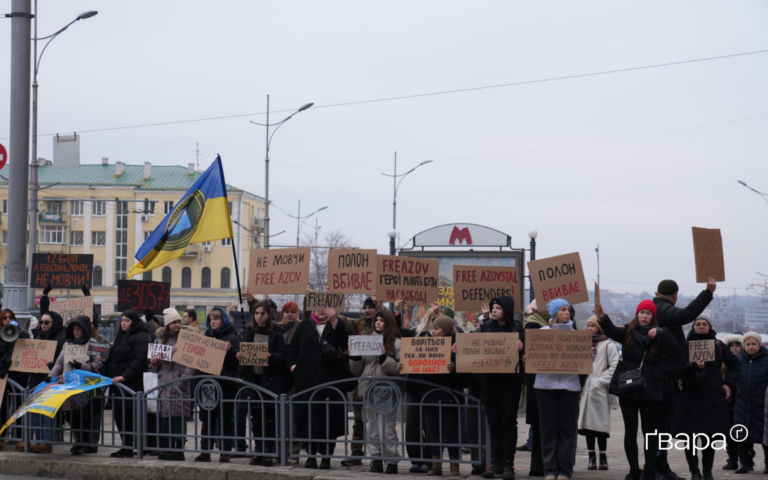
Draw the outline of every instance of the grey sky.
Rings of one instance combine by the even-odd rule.
[[[723,229],[727,280],[718,294],[746,293],[745,286],[762,280],[755,272],[768,273],[768,204],[735,182],[740,178],[761,191],[768,191],[768,53],[697,63],[559,81],[341,107],[309,109],[294,118],[278,131],[272,146],[270,192],[275,205],[294,214],[300,198],[303,213],[328,205],[317,217],[324,230],[341,229],[358,245],[386,252],[392,217],[392,183],[378,172],[391,173],[396,150],[402,171],[426,159],[436,160],[405,179],[398,195],[398,228],[404,240],[432,226],[456,222],[480,223],[511,234],[514,247],[528,246],[527,230],[538,229],[538,257],[579,251],[590,280],[596,276],[595,245],[600,243],[602,287],[617,291],[652,291],[661,278],[675,278],[686,294],[705,288],[696,284],[690,226]],[[256,2],[40,0],[39,34],[48,35],[85,10],[98,9],[100,15],[73,25],[50,45],[40,66],[39,132],[45,134],[262,112],[269,93],[274,110],[295,109],[310,101],[317,106],[573,75],[768,49],[768,3],[763,1],[501,2],[402,1],[376,2]],[[199,142],[201,169],[221,153],[228,183],[264,195],[264,131],[247,120],[264,121],[264,116],[241,118],[82,134],[82,163],[96,163],[106,156],[112,163],[180,165],[195,161],[195,143]],[[0,137],[8,137],[10,21],[0,22],[0,92]],[[295,243],[296,222],[273,208],[272,233],[287,230],[275,243]],[[40,137],[40,157],[52,158],[52,139]],[[11,1],[2,0],[3,13],[10,11]]]

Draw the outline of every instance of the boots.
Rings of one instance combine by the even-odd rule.
[[[734,473],[739,474],[745,474],[754,469],[754,460],[752,456],[749,452],[739,452],[739,456],[740,464],[739,468],[734,471]]]
[[[458,461],[459,459],[460,458],[451,457],[450,460],[451,460],[450,467],[450,472],[449,476],[460,476],[460,472],[459,463],[453,463]]]
[[[25,443],[22,441],[17,441],[15,447],[16,445],[15,451],[18,452],[24,452],[25,450]],[[46,451],[44,452],[34,452],[37,453],[52,453],[52,451]]]
[[[172,452],[166,452],[162,459],[170,461],[185,461],[185,457],[183,451],[174,451]],[[183,440],[172,440],[172,448],[180,450],[183,448]]]
[[[505,461],[504,464],[502,478],[504,480],[514,480],[515,478],[515,470],[512,462],[510,461]]]
[[[600,452],[599,459],[599,470],[608,470],[607,455],[606,453]]]
[[[503,464],[501,459],[497,458],[492,460],[492,465],[488,466],[487,470],[481,476],[486,479],[492,479],[496,478],[496,475],[503,475]]]
[[[382,460],[371,460],[370,465],[370,472],[375,473],[383,473],[383,464]]]
[[[442,476],[442,464],[440,461],[440,457],[436,456],[432,456],[433,460],[432,464],[432,468],[427,474],[427,476]]]
[[[630,469],[630,472],[625,476],[625,480],[640,480],[642,476],[643,472],[642,470],[638,469]]]
[[[587,469],[590,470],[596,470],[597,468],[596,457],[596,453],[593,451],[589,451],[588,454],[588,465]]]

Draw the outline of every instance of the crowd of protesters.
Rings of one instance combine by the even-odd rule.
[[[305,468],[330,469],[337,439],[347,434],[346,394],[355,401],[351,454],[341,465],[361,465],[364,457],[370,458],[370,472],[397,474],[402,441],[412,464],[409,471],[434,476],[459,476],[460,444],[470,444],[471,475],[514,480],[516,451],[530,451],[530,476],[554,480],[567,480],[573,476],[577,438],[584,435],[588,453],[587,470],[608,470],[607,443],[611,433],[611,410],[620,409],[624,425],[623,443],[629,469],[626,480],[681,478],[671,469],[657,434],[706,438],[706,446],[688,442],[685,453],[692,480],[713,480],[716,436],[727,439],[727,461],[723,469],[739,474],[754,470],[755,444],[760,444],[768,460],[768,352],[759,333],[731,334],[719,340],[704,311],[712,299],[717,284],[710,278],[706,289],[686,308],[677,307],[678,285],[670,279],[660,282],[655,299],[641,301],[631,322],[617,326],[599,306],[585,324],[592,335],[593,374],[525,374],[525,332],[531,329],[574,330],[574,309],[565,299],[554,299],[540,309],[535,299],[518,318],[512,297],[500,296],[481,306],[477,331],[487,333],[517,333],[520,362],[510,374],[461,374],[455,369],[456,335],[463,332],[453,319],[454,311],[434,304],[412,329],[400,314],[401,300],[393,313],[373,296],[365,301],[361,318],[347,318],[332,310],[300,313],[299,305],[288,301],[279,312],[273,301],[248,298],[252,321],[239,333],[225,310],[215,308],[208,312],[202,329],[194,308],[180,313],[166,308],[161,322],[150,312],[125,311],[107,359],[95,355],[79,361],[65,359],[64,346],[107,341],[98,331],[99,321],[80,315],[65,324],[60,314],[50,311],[46,288],[41,303],[41,321],[31,332],[21,330],[18,337],[56,341],[56,352],[48,375],[9,371],[15,341],[0,340],[0,378],[8,377],[27,388],[77,369],[112,377],[109,393],[113,418],[122,436],[122,447],[110,456],[132,459],[136,445],[131,430],[137,410],[131,392],[145,391],[144,372],[157,373],[159,392],[156,411],[147,415],[147,430],[153,433],[149,454],[164,460],[183,460],[188,421],[197,414],[201,425],[198,462],[210,462],[213,448],[219,448],[219,463],[250,454],[252,465],[271,466],[279,445],[274,440],[278,429],[275,409],[257,389],[242,385],[256,385],[275,395],[297,393],[291,413],[294,436],[306,441],[291,447],[290,457],[306,452]],[[182,330],[194,331],[227,343],[222,372],[214,378],[223,399],[235,408],[195,410],[195,387],[205,373],[158,357],[147,358],[150,342],[175,347]],[[402,337],[448,337],[453,349],[445,374],[406,374],[407,382],[396,382],[402,369]],[[64,405],[73,432],[72,455],[96,453],[104,404],[94,408],[95,394]],[[398,433],[396,411],[381,413],[372,407],[369,377],[392,378],[405,401],[404,429]],[[31,413],[35,435],[32,453],[51,453],[58,419]],[[384,350],[380,356],[349,356],[349,335],[379,336]],[[240,342],[267,344],[266,366],[241,366]],[[714,340],[714,361],[688,361],[689,341]],[[516,448],[520,400],[526,401],[525,421],[530,427],[527,445]],[[745,425],[748,437],[739,443],[729,435],[732,425]],[[16,321],[13,311],[0,311],[3,326]],[[484,407],[488,422],[477,421],[478,403]],[[444,471],[442,444],[447,444],[449,469]],[[0,409],[0,421],[6,421],[8,399]],[[642,459],[637,443],[638,432],[643,432]],[[248,431],[263,441],[247,444]],[[490,450],[491,465],[485,465],[485,448]],[[15,450],[24,452],[24,443],[18,442]],[[487,427],[491,445],[484,444]],[[692,325],[686,337],[682,327]]]

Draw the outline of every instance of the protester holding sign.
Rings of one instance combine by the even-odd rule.
[[[500,473],[504,479],[514,478],[514,459],[517,440],[517,411],[520,400],[523,378],[519,363],[512,373],[481,374],[480,379],[483,386],[482,400],[487,412],[491,438],[491,450],[492,464],[483,474],[483,478],[491,478]],[[522,355],[525,336],[523,325],[514,318],[515,302],[511,296],[501,296],[492,299],[490,303],[482,306],[483,318],[490,318],[490,321],[485,321],[480,329],[484,333],[516,333],[520,336],[517,344],[513,346]]]
[[[324,312],[313,313],[297,326],[288,347],[288,363],[293,374],[296,392],[302,392],[322,384],[351,377],[349,362],[345,353],[348,349],[348,334],[346,326],[338,318],[335,311],[329,309]],[[338,403],[326,404],[316,401],[311,407],[312,411],[311,420],[309,414],[309,404],[296,404],[294,415],[299,437],[319,440],[307,442],[303,446],[309,455],[304,467],[313,469],[318,467],[315,455],[332,455],[335,448],[335,439],[346,434],[347,413],[344,408],[344,398],[339,395],[337,388],[328,388],[318,391],[314,390],[297,398],[301,403],[313,399],[326,399]],[[322,458],[319,469],[330,470],[330,458]],[[348,386],[348,382],[336,386],[345,390]]]
[[[162,453],[158,456],[158,460],[184,461],[185,457],[182,451],[186,442],[186,422],[192,415],[192,402],[179,400],[185,398],[191,398],[190,382],[186,380],[178,382],[179,379],[192,377],[195,372],[192,368],[167,360],[162,360],[155,356],[151,358],[148,368],[150,372],[158,373],[158,385],[176,381],[170,386],[160,390],[158,396],[158,406],[157,413],[148,413],[149,416],[160,416],[160,433],[176,436],[159,436],[160,448],[172,448],[179,451]],[[172,347],[175,352],[179,334],[182,329],[190,331],[195,331],[191,326],[182,325],[182,320],[178,312],[172,308],[168,308],[163,311],[165,326],[157,329],[155,344],[159,344]]]
[[[762,444],[765,459],[766,463],[764,473],[768,473],[768,445],[763,442],[765,421],[765,393],[768,386],[768,348],[762,346],[762,336],[755,332],[749,332],[744,335],[744,348],[741,354],[737,357],[741,363],[741,372],[736,385],[734,415],[734,423],[745,426],[749,436],[738,444],[739,467],[734,473],[742,474],[754,470],[754,460],[751,451],[754,444]]]
[[[697,476],[707,479],[711,478],[715,454],[714,441],[722,441],[729,435],[730,427],[727,400],[735,390],[741,370],[741,362],[716,338],[716,334],[707,318],[699,317],[694,323],[687,337],[689,343],[704,340],[715,341],[715,357],[713,361],[706,361],[702,358],[695,362],[687,361],[682,377],[682,390],[673,419],[672,428],[672,435],[684,434],[691,438],[695,435],[702,440],[702,447],[695,450],[694,442],[690,443],[685,451],[686,459],[693,479]],[[724,381],[722,375],[722,365],[727,366],[728,373]],[[698,457],[702,457],[702,471],[698,466]]]
[[[536,396],[536,389],[529,387],[535,384],[536,374],[526,372],[526,407],[526,423],[530,425],[530,436],[531,442],[530,449],[531,453],[530,476],[543,476],[543,463],[541,455],[541,438],[539,424],[539,415],[538,402]],[[529,305],[526,310],[530,309],[531,313],[526,320],[524,326],[525,330],[537,330],[550,325],[549,324],[551,317],[546,309],[538,310],[537,301],[535,298]]]
[[[217,307],[210,311],[206,320],[206,331],[205,336],[226,342],[226,352],[220,377],[238,378],[238,372],[239,362],[236,355],[239,350],[240,339],[227,313]],[[221,432],[226,438],[221,440],[221,451],[219,463],[230,463],[231,439],[234,435],[234,416],[231,410],[218,406],[213,410],[200,413],[201,426],[201,449],[211,451],[216,438],[216,422],[220,426]],[[218,381],[223,395],[220,400],[234,400],[238,389],[238,384],[233,381]],[[210,453],[202,453],[195,458],[195,462],[211,462]],[[198,370],[197,375],[203,375],[207,373]]]
[[[739,468],[738,449],[738,442],[729,434],[726,439],[727,445],[726,449],[728,458],[726,463],[723,467],[723,470],[735,470]],[[739,333],[725,335],[722,339],[723,344],[728,347],[731,352],[737,359],[743,350],[743,335]],[[728,404],[730,421],[729,429],[735,424],[734,419],[734,410],[736,394],[736,388],[731,390],[731,394],[726,400]],[[728,375],[728,368],[724,365],[722,377],[724,381]],[[741,363],[739,359],[739,367],[741,370]]]
[[[12,360],[16,341],[10,342],[0,339],[0,379],[9,378],[23,386],[28,384],[30,373],[9,371],[12,364]],[[10,402],[13,397],[7,394],[13,389],[10,385],[6,384],[2,402],[0,405],[0,424],[5,424],[9,414],[16,410],[17,406],[11,406]],[[4,327],[10,324],[18,326],[14,312],[9,309],[3,309],[0,313],[0,327]],[[24,329],[19,329],[19,335],[17,339],[30,339],[29,335]],[[24,451],[25,447],[24,442],[20,441],[16,443],[16,452]],[[5,441],[0,439],[0,450],[4,447]]]
[[[72,402],[68,399],[62,407],[66,410],[71,410],[70,423],[73,433],[75,444],[71,449],[72,455],[82,455],[86,445],[93,446],[93,441],[89,432],[86,432],[92,428],[91,412],[93,409],[90,398],[86,403]],[[72,361],[67,362],[66,356],[63,351],[58,357],[55,364],[50,373],[50,377],[55,378],[76,370],[81,370],[97,374],[102,366],[98,356],[88,356],[86,361],[82,362]],[[92,335],[90,319],[86,316],[81,315],[74,318],[66,329],[64,345],[87,345]],[[47,448],[32,448],[33,453],[51,453],[50,446],[40,445]],[[87,397],[91,396],[87,393],[80,393]]]
[[[378,356],[366,356],[350,357],[352,373],[359,377],[373,377],[394,376],[398,375],[398,364],[400,360],[401,340],[400,330],[392,313],[388,310],[376,311],[374,326],[375,332],[372,336],[383,339],[384,353]],[[382,416],[376,412],[371,404],[376,401],[373,395],[366,395],[370,380],[361,380],[357,389],[359,395],[365,401],[366,417],[366,438],[368,442],[368,453],[372,458],[370,471],[374,473],[380,473],[384,472],[382,460],[376,460],[375,456],[398,457],[397,445],[398,439],[396,428],[396,411]],[[386,474],[398,474],[397,460],[388,460]],[[373,442],[390,442],[383,445]],[[382,425],[385,431],[379,430]]]
[[[611,383],[610,392],[618,395],[625,429],[624,446],[630,469],[627,479],[638,480],[642,477],[646,480],[654,480],[658,445],[658,435],[649,435],[644,443],[645,470],[641,472],[638,460],[637,440],[639,412],[644,435],[656,432],[658,411],[664,396],[664,384],[661,363],[681,367],[686,361],[685,353],[681,348],[670,331],[659,327],[656,315],[656,305],[651,300],[644,300],[637,306],[636,315],[630,323],[624,327],[615,326],[607,315],[600,309],[596,314],[600,320],[600,326],[607,337],[623,344],[622,361],[616,369]],[[619,382],[621,375],[633,371],[639,371],[641,379],[634,383],[641,386],[635,390],[630,386]]]
[[[92,402],[98,402],[98,405],[95,404],[92,417],[92,428],[91,439],[94,444],[98,444],[103,420],[104,400],[103,396],[106,388],[101,388],[97,390],[97,397],[103,397],[98,400],[94,399]],[[91,326],[92,332],[91,339],[99,344],[108,346],[111,350],[111,343],[107,337],[99,333],[98,327],[100,323],[98,319],[94,317],[91,322]],[[84,453],[89,454],[98,452],[98,447],[92,446],[85,446]],[[106,358],[99,357],[98,359],[103,365],[98,373],[103,375],[107,372],[103,364],[106,364]]]
[[[113,380],[113,384],[121,383],[135,392],[144,391],[143,374],[147,369],[147,355],[148,345],[151,341],[148,333],[146,324],[139,317],[138,313],[133,310],[127,310],[122,314],[120,329],[117,334],[106,365],[108,374]],[[112,400],[112,414],[119,429],[122,433],[123,448],[111,454],[112,458],[133,458],[134,436],[131,432],[133,428],[134,410],[133,396],[117,387],[110,387],[109,395]]]
[[[245,330],[242,343],[268,344],[267,366],[240,366],[242,379],[261,386],[277,395],[289,392],[292,386],[291,375],[287,368],[287,350],[282,331],[272,320],[271,308],[268,301],[260,301],[253,310],[253,318],[249,328]],[[237,406],[237,415],[236,436],[240,436],[240,432],[246,432],[245,417],[249,414],[252,434],[256,437],[273,438],[277,429],[277,420],[273,403],[262,404],[258,401],[264,397],[251,389],[240,391],[238,399],[252,400],[252,403],[247,401],[239,402]],[[276,453],[275,442],[256,442],[256,451],[264,453]],[[250,460],[250,465],[272,466],[274,458],[257,456]],[[240,359],[242,354],[239,352],[235,355]],[[266,449],[262,452],[262,444]]]
[[[599,450],[599,470],[607,470],[607,440],[610,436],[611,425],[610,410],[618,408],[617,404],[611,404],[609,397],[609,386],[620,357],[617,348],[607,337],[601,329],[596,316],[588,318],[587,326],[593,337],[592,353],[593,357],[593,373],[588,376],[583,386],[579,407],[578,430],[579,434],[586,436],[586,440],[588,452],[588,470],[598,470],[595,446],[596,439]]]
[[[284,335],[285,343],[289,343],[295,326],[299,325],[299,310],[298,306],[295,302],[289,301],[284,304],[280,314],[280,321],[279,326],[282,330]]]

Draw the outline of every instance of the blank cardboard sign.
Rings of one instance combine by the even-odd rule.
[[[720,229],[708,229],[693,227],[692,228],[696,269],[696,283],[707,283],[709,276],[720,282],[725,281],[723,246]]]

